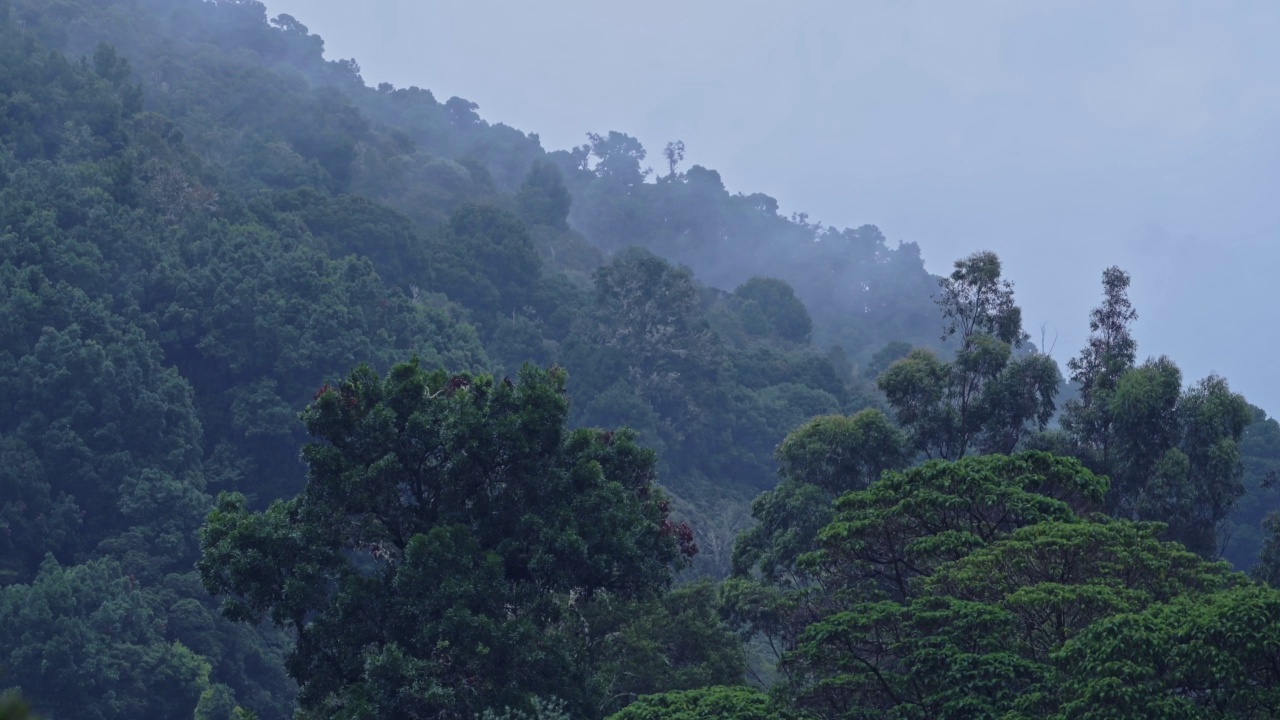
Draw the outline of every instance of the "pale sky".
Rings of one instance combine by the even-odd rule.
[[[891,239],[919,242],[931,271],[945,273],[954,259],[984,248],[1004,258],[1033,338],[1044,323],[1060,364],[1078,351],[1087,333],[1088,311],[1098,303],[1102,268],[1115,263],[1132,273],[1140,356],[1168,354],[1182,367],[1187,383],[1216,371],[1254,403],[1280,415],[1280,387],[1271,370],[1280,345],[1274,279],[1280,272],[1280,5],[1270,0],[1032,1],[800,0],[789,2],[666,0],[627,3],[572,0],[534,3],[517,0],[266,0],[270,12],[291,14],[324,38],[330,59],[356,57],[367,82],[429,88],[442,101],[456,95],[477,102],[484,118],[538,134],[549,151],[582,143],[586,132],[626,132],[643,141],[656,168],[665,142],[681,138],[688,148],[687,161],[719,170],[730,191],[770,193],[784,208],[837,227],[874,223]]]

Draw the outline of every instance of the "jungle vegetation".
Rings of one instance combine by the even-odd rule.
[[[1125,270],[1106,267],[1087,345],[1062,365],[1032,343],[998,256],[979,249],[934,278],[915,243],[891,244],[874,225],[839,230],[781,214],[773,197],[729,193],[715,170],[684,163],[684,143],[671,142],[655,174],[639,141],[617,131],[591,132],[577,149],[547,152],[535,136],[484,120],[470,101],[364,82],[354,61],[326,61],[323,41],[292,16],[270,17],[256,0],[0,0],[0,450],[0,691],[0,717],[57,719],[672,718],[1270,718],[1280,715],[1280,607],[1279,424],[1216,377],[1185,379],[1173,359],[1139,354]]]

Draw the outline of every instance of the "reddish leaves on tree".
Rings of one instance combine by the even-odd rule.
[[[660,527],[660,535],[665,536],[675,535],[679,544],[680,554],[687,558],[692,558],[698,554],[699,550],[694,539],[694,534],[691,528],[687,523],[683,521],[673,525],[669,520],[664,519]]]
[[[470,379],[465,376],[460,375],[456,375],[451,378],[446,386],[445,392],[446,396],[451,396],[456,392],[469,386],[471,383]]]

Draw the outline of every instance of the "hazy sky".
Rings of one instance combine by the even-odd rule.
[[[911,0],[759,2],[748,0],[651,0],[640,2],[481,0],[266,0],[271,13],[290,13],[325,39],[329,58],[356,57],[367,82],[430,88],[442,102],[454,94],[478,102],[484,118],[539,134],[548,150],[582,143],[586,132],[623,131],[646,143],[654,167],[667,140],[682,139],[688,147],[687,161],[719,170],[731,191],[764,192],[830,226],[877,224],[890,239],[919,242],[931,270],[943,274],[953,260],[981,248],[1003,257],[1033,337],[1044,322],[1060,363],[1079,351],[1105,266],[1116,263],[1132,273],[1140,356],[1168,354],[1180,364],[1188,382],[1216,371],[1253,402],[1280,415],[1280,385],[1272,371],[1280,344],[1274,281],[1280,272],[1280,2],[1236,0],[921,2]]]

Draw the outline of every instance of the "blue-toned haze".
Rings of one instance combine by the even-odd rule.
[[[890,239],[918,242],[932,271],[944,274],[953,259],[979,249],[993,249],[1004,259],[1034,337],[1044,322],[1060,363],[1078,351],[1087,332],[1087,313],[1099,298],[1101,270],[1114,263],[1132,272],[1140,356],[1168,354],[1181,365],[1188,381],[1217,371],[1256,404],[1280,413],[1280,386],[1272,373],[1278,341],[1275,278],[1280,268],[1280,85],[1274,78],[1280,63],[1280,5],[1273,2],[1126,1],[1068,2],[683,2],[659,0],[644,3],[374,0],[266,0],[271,13],[290,13],[325,38],[329,58],[356,57],[367,82],[428,87],[442,100],[455,95],[478,102],[484,118],[539,134],[548,150],[580,144],[586,131],[618,130],[636,136],[648,147],[654,167],[667,140],[684,140],[689,162],[719,169],[731,191],[768,192],[788,211],[802,211],[831,226],[877,224]]]

